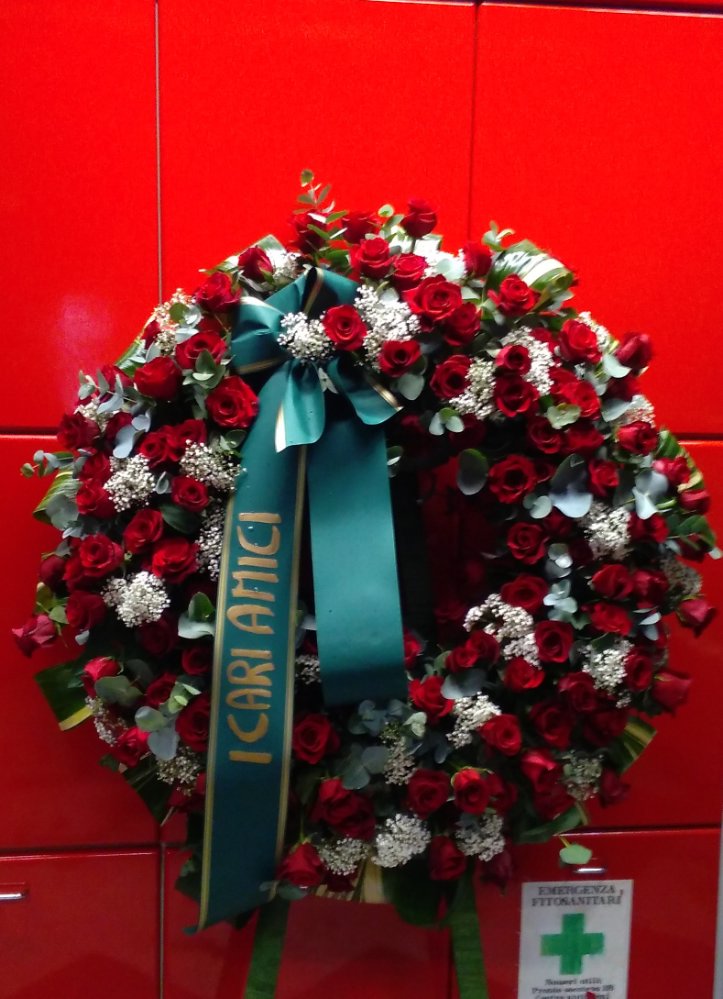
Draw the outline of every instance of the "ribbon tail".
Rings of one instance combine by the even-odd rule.
[[[280,968],[288,918],[289,903],[277,897],[260,910],[256,928],[252,955],[243,999],[274,999]]]
[[[489,995],[480,932],[480,926],[471,874],[467,873],[460,882],[457,896],[448,917],[451,932],[454,963],[458,986],[459,999],[489,999]]]
[[[357,703],[366,699],[384,701],[407,696],[407,681],[404,667],[403,634],[385,437],[382,429],[367,427],[352,417],[330,421],[321,439],[310,452],[308,485],[317,633],[324,699],[328,705]]]
[[[266,903],[282,850],[288,791],[293,704],[298,569],[304,489],[305,449],[295,448],[276,453],[273,446],[275,419],[283,397],[285,378],[283,370],[273,374],[259,395],[259,415],[246,440],[243,459],[249,464],[240,474],[235,495],[229,501],[219,582],[208,758],[201,894],[200,929]]]

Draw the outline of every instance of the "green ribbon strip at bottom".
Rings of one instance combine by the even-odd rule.
[[[458,895],[448,918],[451,933],[454,963],[458,985],[459,999],[489,999],[480,931],[480,926],[475,901],[474,888],[471,877],[467,876],[460,882]]]
[[[288,918],[289,903],[276,897],[273,901],[261,907],[256,928],[253,951],[243,999],[274,999],[280,967]]]

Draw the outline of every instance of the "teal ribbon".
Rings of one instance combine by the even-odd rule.
[[[324,701],[330,705],[407,697],[402,624],[383,423],[398,410],[394,399],[363,370],[341,354],[325,365],[324,374],[347,404],[327,409],[324,387],[317,365],[288,356],[278,342],[283,315],[304,311],[312,319],[336,304],[350,304],[355,299],[356,283],[329,271],[314,269],[265,301],[242,299],[232,339],[233,363],[240,374],[274,368],[259,394],[259,413],[243,446],[244,467],[229,505],[220,576],[208,763],[200,926],[228,918],[267,901],[282,848],[288,787],[293,698],[299,548],[305,483],[308,487],[317,634]],[[307,445],[309,452],[308,484],[305,473]]]

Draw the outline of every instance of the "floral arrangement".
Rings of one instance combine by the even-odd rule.
[[[192,295],[179,291],[154,311],[137,340],[116,364],[81,378],[77,406],[60,421],[57,452],[36,454],[24,473],[55,477],[36,513],[63,533],[57,549],[42,560],[35,615],[14,634],[26,654],[62,637],[77,653],[38,677],[61,721],[90,717],[107,748],[106,765],[121,772],[161,818],[174,809],[188,814],[193,856],[182,879],[192,887],[198,876],[211,700],[215,615],[226,502],[243,470],[245,436],[256,420],[265,371],[239,375],[232,362],[231,335],[243,302],[263,300],[315,270],[334,272],[355,281],[354,300],[311,315],[303,309],[282,315],[277,352],[311,370],[335,407],[345,404],[330,372],[334,362],[367,374],[397,409],[384,427],[395,512],[408,697],[325,706],[315,634],[314,593],[302,560],[288,817],[276,888],[288,898],[319,889],[352,893],[370,867],[382,868],[386,895],[408,912],[415,885],[423,884],[426,909],[434,915],[454,884],[478,861],[497,879],[508,876],[507,843],[541,840],[585,822],[585,800],[613,804],[629,792],[621,775],[651,738],[650,718],[683,704],[691,680],[668,661],[666,619],[673,615],[698,634],[713,616],[692,563],[718,551],[705,515],[710,501],[700,472],[673,435],[658,427],[638,380],[653,355],[648,335],[629,332],[619,340],[589,315],[570,307],[573,273],[528,242],[513,242],[495,227],[454,254],[442,250],[433,206],[413,199],[403,215],[384,205],[377,213],[337,211],[307,172],[289,243],[267,237],[211,269]],[[363,605],[355,628],[366,627]]]

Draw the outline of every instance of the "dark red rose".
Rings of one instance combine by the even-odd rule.
[[[523,608],[529,613],[534,615],[542,608],[544,597],[549,593],[549,587],[546,581],[537,576],[523,573],[501,586],[500,595],[506,603]]]
[[[625,450],[632,453],[646,455],[654,451],[658,443],[658,431],[649,423],[642,420],[637,420],[618,429],[617,437],[619,445]]]
[[[69,626],[78,632],[87,631],[104,620],[106,613],[106,604],[99,594],[76,589],[69,595],[66,607],[66,615]]]
[[[638,372],[647,367],[653,355],[652,342],[650,337],[646,334],[642,333],[629,332],[624,335],[620,344],[616,350],[615,355],[620,363]]]
[[[323,882],[326,870],[316,848],[309,842],[304,842],[295,847],[288,853],[279,866],[277,876],[279,881],[290,883],[300,888],[305,889],[316,887]]]
[[[471,342],[480,331],[480,315],[477,306],[471,302],[463,302],[443,324],[442,330],[445,341],[453,347],[462,346]]]
[[[519,375],[523,375],[529,372],[531,367],[531,361],[529,350],[524,346],[517,344],[509,344],[501,349],[497,354],[495,358],[495,362],[496,366]]]
[[[148,397],[162,401],[169,401],[174,399],[180,390],[182,379],[181,371],[170,357],[160,356],[150,361],[136,369],[134,376],[135,385],[139,392]]]
[[[633,588],[633,580],[629,571],[624,565],[617,563],[610,563],[603,566],[592,575],[591,582],[593,588],[601,595],[612,600],[621,600],[630,595]]]
[[[347,213],[342,219],[341,224],[344,229],[344,237],[348,243],[353,244],[358,243],[368,235],[377,234],[381,226],[381,220],[377,214],[372,212],[366,212],[356,211]]]
[[[95,685],[98,680],[104,677],[116,676],[121,672],[120,665],[116,660],[110,657],[100,657],[89,660],[84,666],[81,674],[81,678],[88,697],[96,697]]]
[[[247,383],[239,376],[229,376],[210,392],[206,399],[206,403],[209,415],[217,425],[226,428],[247,428],[253,421],[258,411],[258,400],[256,395]]]
[[[606,398],[611,399],[621,399],[627,401],[631,401],[640,391],[640,385],[639,380],[632,375],[627,375],[622,378],[612,378],[607,384],[605,392]]]
[[[120,734],[116,742],[110,749],[110,754],[122,764],[127,767],[135,767],[147,753],[148,733],[140,730],[135,726]]]
[[[562,785],[556,785],[548,791],[534,795],[534,806],[540,818],[546,821],[550,821],[567,811],[575,805],[575,800],[565,789]]]
[[[370,840],[375,833],[375,817],[372,803],[370,799],[355,791],[347,790],[339,778],[330,778],[322,781],[319,786],[315,803],[311,813],[311,821],[317,823],[322,821],[341,834],[357,839]]]
[[[665,540],[668,536],[669,531],[665,520],[663,516],[659,514],[654,514],[650,517],[644,520],[638,517],[636,513],[631,513],[629,521],[629,532],[632,540],[641,542],[648,541],[659,543]]]
[[[359,349],[362,345],[367,334],[367,330],[357,310],[351,305],[332,306],[324,315],[321,321],[326,334],[338,349],[350,351]]]
[[[76,503],[79,513],[86,516],[92,516],[102,519],[110,519],[115,513],[115,507],[111,496],[100,483],[92,480],[82,483],[76,495]]]
[[[556,748],[563,749],[569,747],[574,720],[571,714],[559,702],[547,701],[534,705],[530,711],[529,718],[535,729],[545,742]]]
[[[539,298],[539,294],[531,288],[518,275],[511,275],[503,279],[498,292],[489,291],[489,296],[495,303],[499,311],[508,318],[515,318],[523,315],[534,308]]]
[[[178,643],[178,621],[170,612],[165,612],[157,621],[142,625],[137,631],[138,639],[142,647],[152,656],[159,659],[172,651]]]
[[[326,755],[331,755],[339,748],[340,740],[338,735],[327,716],[319,713],[309,713],[299,718],[294,725],[292,739],[292,749],[296,757],[310,764],[318,763]]]
[[[194,301],[211,312],[223,312],[239,301],[240,295],[238,291],[233,288],[229,275],[224,272],[216,271],[207,278],[205,282],[196,289],[193,296]]]
[[[65,560],[63,579],[67,588],[71,591],[88,585],[92,585],[93,580],[87,577],[78,555],[76,545],[74,554]]]
[[[519,692],[537,687],[544,681],[544,672],[522,657],[513,657],[508,661],[504,671],[503,681],[505,686],[512,691]]]
[[[451,651],[445,662],[445,668],[450,672],[455,673],[472,667],[479,661],[479,653],[475,645],[468,641],[463,645],[459,646]]]
[[[569,673],[559,679],[558,686],[558,691],[572,711],[578,714],[585,714],[596,710],[599,705],[599,697],[592,677],[589,673],[581,671],[573,673]]]
[[[502,713],[488,720],[480,729],[481,736],[488,745],[505,755],[512,756],[520,752],[522,745],[522,735],[517,717],[515,715]]]
[[[612,707],[606,707],[592,713],[586,717],[583,734],[588,741],[597,746],[606,746],[620,736],[623,732],[627,723],[628,717],[627,709],[620,709]]]
[[[625,662],[626,678],[627,686],[634,691],[641,691],[647,689],[652,682],[654,674],[654,664],[651,652],[639,646],[635,646],[628,655]]]
[[[180,460],[190,443],[206,443],[208,435],[205,421],[196,419],[188,419],[179,424],[163,428],[167,436],[167,447],[169,455],[176,461]]]
[[[324,239],[319,233],[312,230],[310,226],[327,233],[328,229],[321,217],[308,212],[301,212],[292,216],[288,220],[296,235],[291,244],[305,254],[313,254],[323,245]]]
[[[422,818],[426,818],[439,809],[446,803],[451,794],[450,777],[443,771],[420,768],[413,773],[407,784],[407,803],[410,809]]]
[[[484,881],[494,883],[503,891],[514,874],[514,866],[510,851],[506,849],[489,860],[483,863],[483,870],[482,877]]]
[[[210,696],[209,692],[203,692],[196,697],[177,715],[176,730],[183,743],[196,752],[203,752],[207,749],[210,719]]]
[[[564,437],[565,449],[568,453],[574,453],[587,456],[595,452],[603,445],[605,438],[595,426],[588,420],[581,420],[566,429]]]
[[[673,712],[687,700],[692,679],[686,674],[663,670],[655,676],[652,687],[652,694],[657,703],[667,710]]]
[[[437,222],[436,209],[430,203],[422,199],[414,198],[409,200],[407,214],[401,219],[401,225],[409,236],[415,239],[421,238],[432,232]]]
[[[390,340],[383,343],[378,360],[380,370],[390,378],[398,378],[406,372],[416,363],[420,356],[419,344],[415,340],[399,341]]]
[[[545,531],[537,524],[517,522],[510,527],[507,537],[507,545],[514,558],[526,564],[532,564],[540,560],[545,554],[545,545],[547,538]]]
[[[573,627],[567,622],[547,620],[535,624],[534,635],[541,660],[545,662],[552,662],[563,663],[568,661],[570,652],[575,636]]]
[[[241,274],[249,280],[259,283],[263,283],[269,276],[273,274],[273,264],[265,251],[260,246],[251,246],[239,254],[238,263],[238,268]]]
[[[705,598],[700,597],[684,600],[677,609],[677,616],[683,625],[693,630],[696,636],[700,635],[717,614],[717,610]]]
[[[213,655],[213,645],[211,641],[196,643],[188,647],[184,648],[181,654],[181,664],[183,672],[190,675],[202,675],[210,671],[212,665]]]
[[[145,508],[135,513],[123,532],[123,538],[126,549],[135,554],[146,551],[152,544],[161,539],[163,534],[164,524],[161,513],[155,509]]]
[[[587,418],[596,418],[600,412],[600,403],[599,398],[592,384],[584,380],[575,378],[566,370],[560,369],[553,374],[554,385],[552,394],[556,402],[579,407],[581,416]]]
[[[151,468],[155,469],[167,463],[178,460],[175,455],[168,427],[163,427],[157,430],[149,432],[142,437],[138,445],[138,452],[147,459]]]
[[[624,635],[630,634],[632,623],[628,612],[622,606],[606,602],[599,602],[588,608],[592,626],[600,632]]]
[[[101,534],[95,534],[82,539],[78,547],[77,553],[84,575],[95,580],[102,578],[118,568],[122,562],[123,556],[122,548],[105,535]]]
[[[685,457],[680,455],[674,458],[659,458],[654,460],[653,465],[653,469],[664,475],[669,481],[671,485],[676,487],[686,484],[690,478],[691,472]]]
[[[707,489],[703,488],[697,489],[689,489],[683,490],[678,493],[678,503],[687,513],[694,513],[703,514],[707,513],[710,507],[710,495]]]
[[[103,484],[107,481],[112,472],[109,457],[102,452],[96,451],[85,459],[81,467],[78,472],[78,477],[82,482],[93,481]]]
[[[478,278],[482,278],[488,273],[491,266],[492,258],[491,250],[481,241],[468,241],[462,248],[462,253],[466,269],[470,276]]]
[[[467,644],[473,647],[476,651],[478,660],[487,663],[493,663],[498,660],[500,648],[497,639],[483,630],[480,629],[473,632],[468,640]]]
[[[51,645],[57,637],[56,626],[46,614],[32,615],[20,628],[10,629],[21,652],[28,657],[37,649]]]
[[[496,407],[505,415],[511,418],[517,415],[528,412],[538,400],[539,394],[535,387],[517,374],[503,371],[495,379],[493,397]]]
[[[468,859],[456,845],[452,839],[446,836],[439,835],[432,838],[429,847],[428,859],[429,867],[429,876],[431,880],[442,881],[457,879],[463,875],[467,867]]]
[[[99,434],[99,428],[97,424],[79,413],[66,414],[61,417],[57,433],[57,439],[60,447],[71,451],[88,448]]]
[[[561,356],[566,360],[577,363],[582,362],[596,365],[601,359],[601,353],[595,332],[585,323],[575,319],[570,319],[565,321],[558,335],[558,345]]]
[[[65,564],[65,560],[56,554],[50,554],[42,559],[39,569],[39,580],[50,589],[54,591],[62,584],[64,575]]]
[[[176,346],[175,356],[179,366],[185,370],[193,370],[200,355],[205,351],[211,355],[216,363],[222,360],[226,352],[226,343],[218,334],[211,332],[198,332]]]
[[[176,505],[192,512],[198,512],[205,508],[209,502],[208,490],[205,484],[190,476],[178,476],[173,479],[171,494],[171,498]]]
[[[390,269],[391,261],[389,246],[386,240],[380,237],[373,237],[369,239],[364,239],[351,249],[350,254],[351,267],[361,274],[376,280],[381,280]]]
[[[151,560],[151,570],[155,575],[172,583],[177,584],[188,578],[197,568],[197,545],[180,536],[162,540],[155,544]]]
[[[428,261],[422,256],[409,253],[396,254],[392,259],[391,283],[398,292],[408,291],[416,287],[421,281],[428,266]]]
[[[513,454],[492,465],[488,478],[488,487],[501,503],[507,504],[516,503],[533,490],[537,484],[537,477],[534,465],[530,459],[520,455]]]
[[[403,638],[404,640],[404,662],[405,668],[410,669],[413,667],[422,649],[422,644],[418,638],[411,632],[405,629]]]
[[[529,418],[527,426],[527,436],[530,443],[540,451],[546,454],[555,454],[561,451],[563,444],[563,436],[560,431],[552,427],[547,418],[539,414],[535,414]]]
[[[470,358],[462,355],[454,355],[438,365],[430,381],[430,387],[440,398],[449,400],[463,393],[467,384],[467,377],[471,363]]]
[[[609,497],[619,484],[618,468],[615,462],[601,459],[593,459],[588,462],[589,486],[591,491],[596,498],[604,499]]]
[[[646,607],[656,607],[662,604],[668,594],[669,586],[667,578],[663,572],[656,570],[637,569],[632,574],[632,587],[639,606]]]
[[[471,768],[466,768],[457,772],[452,779],[455,804],[462,812],[479,815],[484,813],[490,801],[491,791],[487,780],[478,770]]]
[[[606,807],[622,802],[627,798],[630,790],[630,785],[622,781],[620,777],[614,770],[609,767],[604,767],[600,778],[599,795],[599,799],[602,805]]]
[[[418,708],[426,713],[429,722],[433,725],[450,712],[454,702],[442,696],[441,689],[444,680],[441,676],[433,675],[422,679],[415,679],[411,681],[409,690],[412,703]]]
[[[490,773],[487,777],[488,786],[490,790],[492,807],[500,814],[505,814],[516,803],[518,796],[518,791],[516,786],[512,783],[503,781],[497,773]]]
[[[152,681],[146,689],[144,697],[144,703],[150,707],[157,708],[162,704],[167,701],[171,694],[176,683],[176,676],[171,673],[165,673]]]
[[[117,436],[121,429],[129,425],[132,421],[132,417],[130,413],[122,411],[113,414],[108,421],[103,432],[103,436],[107,442],[115,442]]]
[[[436,324],[442,323],[450,318],[463,302],[459,286],[449,281],[439,274],[423,279],[419,285],[411,290],[403,293],[403,297],[407,302],[412,312],[419,316],[421,325],[424,329],[429,330]]]
[[[157,319],[152,318],[147,321],[143,329],[142,336],[143,343],[147,348],[156,338],[160,332],[161,328]]]
[[[522,756],[520,765],[523,773],[530,781],[534,790],[539,793],[543,793],[553,788],[562,772],[562,768],[553,758],[548,749],[535,749],[526,751]]]

